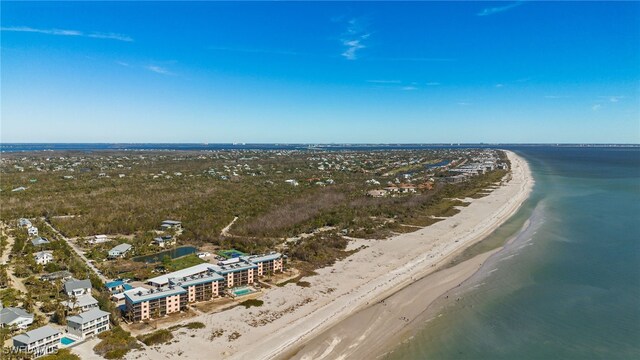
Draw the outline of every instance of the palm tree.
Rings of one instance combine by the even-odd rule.
[[[29,289],[28,291],[24,297],[23,306],[26,312],[32,313],[34,309],[34,302],[33,295]]]

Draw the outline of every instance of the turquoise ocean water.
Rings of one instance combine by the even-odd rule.
[[[518,213],[493,236],[513,239],[504,249],[487,261],[479,273],[467,281],[461,289],[451,295],[449,300],[442,299],[433,306],[431,320],[424,319],[420,329],[412,337],[385,358],[394,359],[640,359],[640,149],[592,148],[561,148],[542,147],[515,150],[530,163],[536,182],[533,194]]]

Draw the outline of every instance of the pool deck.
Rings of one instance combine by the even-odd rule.
[[[237,298],[249,295],[260,293],[263,291],[254,287],[245,285],[237,288],[230,289],[227,293],[233,298]],[[246,292],[244,292],[240,294],[236,293],[236,291],[243,291],[245,290],[249,290]]]

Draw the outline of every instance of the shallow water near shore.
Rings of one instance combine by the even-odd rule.
[[[487,261],[480,271],[449,295],[449,299],[440,299],[431,306],[439,312],[425,317],[423,326],[406,341],[383,358],[390,359],[481,359],[601,358],[614,359],[640,358],[640,227],[640,151],[636,149],[529,148],[516,151],[529,162],[536,182],[533,194],[520,211],[489,238],[468,251],[480,253],[483,246],[489,249],[518,233],[518,237]],[[528,218],[527,226],[519,232]]]

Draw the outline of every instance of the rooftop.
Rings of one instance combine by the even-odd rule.
[[[65,306],[66,306],[72,309],[86,307],[86,306],[90,306],[96,304],[98,304],[98,301],[90,295],[83,295],[76,298],[75,301],[71,300],[63,302]]]
[[[98,308],[94,308],[90,310],[77,315],[68,317],[66,322],[71,322],[79,324],[83,324],[103,317],[110,314],[110,313],[103,311]]]
[[[161,223],[163,224],[170,225],[177,225],[181,224],[181,221],[171,220],[165,220]]]
[[[228,264],[212,265],[210,266],[212,270],[222,275],[234,272],[241,271],[253,268],[258,268],[257,265],[245,259],[241,259],[237,262],[232,264]]]
[[[124,285],[124,281],[120,280],[118,280],[114,281],[105,283],[105,287],[109,289],[112,288]]]
[[[91,289],[92,287],[91,282],[88,278],[84,280],[70,280],[64,283],[63,288],[64,286],[64,291],[68,293],[74,291],[72,290],[81,289],[87,289],[87,288]]]
[[[52,257],[52,251],[42,251],[34,253],[34,257],[38,258],[43,257]]]
[[[245,260],[255,263],[280,259],[282,257],[281,253],[274,252],[274,253],[255,255],[245,256],[241,258]]]
[[[119,301],[124,299],[125,298],[125,294],[130,294],[138,292],[145,292],[149,289],[142,287],[135,287],[137,288],[132,288],[124,291],[124,292],[112,295],[112,298],[114,298],[118,300]]]
[[[222,276],[212,271],[208,271],[207,273],[202,273],[187,277],[175,278],[169,278],[169,284],[185,287],[203,283],[217,281],[221,281],[225,279]]]
[[[47,325],[13,337],[13,339],[21,343],[26,344],[30,344],[37,341],[42,340],[50,336],[61,333],[60,331],[52,327]]]
[[[125,252],[129,250],[132,246],[132,245],[125,243],[121,244],[120,244],[111,249],[110,252]]]
[[[0,324],[8,324],[21,317],[24,318],[29,318],[33,319],[33,315],[28,313],[24,310],[20,308],[12,307],[9,307],[0,309]]]
[[[179,286],[169,286],[161,288],[155,289],[151,289],[144,291],[141,290],[137,292],[127,292],[123,295],[133,303],[137,303],[175,295],[186,294],[187,292],[185,289]]]
[[[208,263],[203,263],[167,274],[152,278],[146,281],[155,285],[159,285],[163,286],[169,283],[169,278],[180,278],[187,277],[206,272],[213,266]]]
[[[32,244],[35,246],[51,243],[45,238],[39,237],[36,238],[31,240]]]

